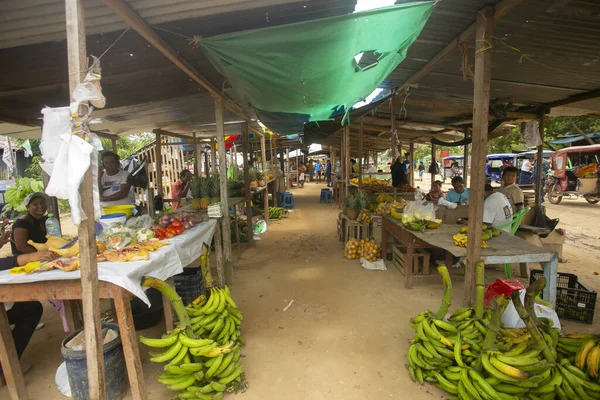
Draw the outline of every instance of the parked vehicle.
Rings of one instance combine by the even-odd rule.
[[[537,149],[532,151],[530,151],[519,153],[505,153],[491,154],[487,155],[487,161],[491,163],[491,181],[500,182],[502,171],[506,166],[515,166],[520,170],[523,163],[528,158],[531,162],[537,154]],[[548,160],[552,157],[553,151],[549,150],[543,150],[543,157]]]
[[[456,176],[463,176],[464,162],[464,156],[459,156],[453,155],[455,156],[449,156],[442,158],[442,169],[441,173],[444,183],[447,178],[451,179]]]
[[[600,163],[600,145],[592,145],[588,146],[582,146],[570,147],[554,152],[552,156],[552,168],[548,175],[545,190],[549,201],[553,204],[559,204],[566,195],[570,199],[577,199],[582,196],[588,203],[595,204],[600,201],[600,173],[598,166]]]

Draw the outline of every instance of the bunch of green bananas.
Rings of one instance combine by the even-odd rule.
[[[572,363],[581,371],[586,372],[590,379],[598,379],[599,375],[600,353],[600,339],[598,336],[589,334],[574,334],[559,338],[558,351],[562,357],[562,361],[567,360]]]
[[[280,207],[269,207],[269,219],[280,219],[285,213],[285,209]]]
[[[234,390],[232,383],[237,380],[242,381],[243,368],[240,363],[241,355],[239,346],[231,342],[224,346],[220,345],[212,339],[195,339],[188,337],[181,328],[177,328],[169,334],[159,339],[140,336],[141,343],[153,348],[161,348],[165,350],[159,353],[150,353],[152,362],[166,363],[163,374],[157,377],[158,382],[166,384],[170,390],[183,392],[177,396],[182,399],[218,400],[222,399],[224,390]]]
[[[240,333],[241,324],[243,317],[236,304],[231,297],[230,289],[226,285],[223,290],[217,287],[211,289],[209,297],[207,301],[196,304],[190,304],[186,308],[194,334],[200,337],[206,337],[213,339],[219,343],[224,344],[230,341],[244,343]]]

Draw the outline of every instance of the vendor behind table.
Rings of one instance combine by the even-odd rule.
[[[115,152],[107,151],[102,154],[102,163],[105,171],[100,171],[99,176],[100,200],[103,207],[114,205],[132,204],[129,195],[131,186],[129,182],[129,173],[121,168],[120,159]]]

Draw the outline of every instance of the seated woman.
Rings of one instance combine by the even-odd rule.
[[[25,350],[41,318],[43,312],[43,308],[41,303],[37,301],[28,301],[30,302],[5,303],[8,320],[11,325],[15,325],[12,331],[12,335],[15,345],[18,357],[20,358]],[[47,250],[43,251],[28,253],[4,258],[0,258],[0,271],[10,269],[16,266],[20,266],[25,265],[30,262],[42,260],[51,260],[55,258],[55,254]],[[6,232],[0,239],[0,247],[2,247],[10,240],[10,232]],[[3,374],[2,368],[0,365],[0,386],[2,386]],[[23,372],[27,372],[31,367],[23,365],[22,368]]]
[[[13,224],[11,239],[11,244],[12,254],[16,256],[22,254],[35,253],[37,250],[26,242],[30,240],[37,243],[47,243],[45,222],[47,218],[45,214],[47,210],[46,195],[40,192],[36,192],[29,195],[25,198],[24,203],[27,209],[27,214],[18,218]]]
[[[457,176],[452,179],[451,183],[454,189],[449,190],[446,196],[446,201],[459,204],[469,204],[469,190],[465,187],[465,183],[462,177]]]
[[[437,180],[432,183],[432,186],[430,192],[426,195],[427,199],[427,200],[436,201],[440,199],[441,198],[446,198],[446,194],[442,191],[442,182],[438,180]]]

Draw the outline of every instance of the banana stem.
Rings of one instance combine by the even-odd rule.
[[[142,287],[149,287],[158,290],[169,299],[177,316],[179,325],[185,326],[186,332],[190,338],[195,338],[191,326],[189,316],[181,298],[177,293],[168,283],[156,278],[148,276],[144,276],[142,280]]]
[[[542,353],[547,361],[554,364],[556,360],[551,351],[550,348],[530,315],[523,304],[520,298],[519,291],[515,289],[511,296],[514,306],[517,312],[521,318],[524,322],[527,328],[536,342],[542,350]]]
[[[503,308],[499,305],[497,300],[493,298],[489,300],[488,306],[491,311],[491,316],[489,325],[487,327],[488,331],[484,340],[482,347],[483,351],[490,350],[494,350],[497,336],[501,328],[501,320]]]
[[[484,295],[485,287],[484,272],[485,266],[483,262],[479,262],[476,266],[476,284],[477,298],[475,306],[475,314],[476,318],[480,319],[483,317],[484,309]]]
[[[529,315],[534,322],[538,322],[537,316],[535,312],[535,299],[538,295],[542,293],[546,285],[546,279],[542,277],[531,284],[526,290],[524,302],[524,306]]]
[[[442,302],[438,311],[435,316],[435,319],[442,320],[446,315],[451,304],[452,294],[452,284],[450,276],[448,270],[446,266],[441,264],[436,268],[441,277],[444,288],[444,293],[443,297]]]

